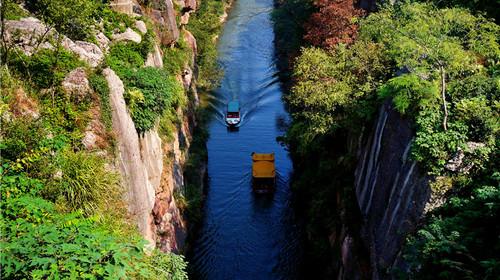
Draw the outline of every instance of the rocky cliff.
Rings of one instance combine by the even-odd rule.
[[[146,240],[150,241],[151,247],[157,247],[163,251],[177,251],[182,250],[186,234],[186,225],[174,198],[174,191],[182,191],[184,185],[183,170],[194,124],[194,115],[191,111],[196,105],[197,96],[193,72],[189,65],[194,64],[196,51],[196,39],[186,29],[183,33],[193,54],[191,61],[187,61],[182,72],[178,74],[178,79],[184,86],[186,95],[191,94],[195,95],[193,102],[186,111],[178,110],[177,113],[180,120],[171,138],[166,141],[160,137],[158,126],[143,134],[139,135],[129,114],[126,109],[123,94],[124,89],[122,82],[110,68],[103,71],[109,85],[113,120],[113,128],[118,144],[118,151],[117,164],[127,190],[127,197],[130,211],[136,218],[140,231]],[[171,0],[165,1],[152,1],[146,8],[131,1],[114,1],[118,11],[146,16],[153,21],[158,40],[145,62],[145,66],[163,68],[163,55],[159,45],[168,46],[179,39],[179,25],[176,21],[176,11]],[[193,10],[183,10],[181,17],[190,14]],[[191,1],[187,0],[184,6],[192,6]]]
[[[360,137],[358,156],[358,162],[355,172],[355,197],[358,209],[361,214],[361,224],[359,228],[358,246],[365,248],[369,252],[370,273],[363,276],[372,279],[392,279],[391,273],[397,266],[403,244],[407,235],[416,229],[419,221],[423,216],[425,207],[431,195],[429,184],[431,178],[424,173],[415,161],[410,158],[410,151],[414,134],[410,121],[404,118],[393,109],[391,101],[387,101],[380,107],[377,119],[368,134]],[[351,259],[344,257],[341,273],[342,279],[362,278],[361,274],[351,268],[360,265]],[[351,256],[354,249],[352,236],[347,235],[342,242],[341,256]]]

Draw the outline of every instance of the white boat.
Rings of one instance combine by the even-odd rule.
[[[226,115],[226,123],[231,127],[233,127],[239,124],[241,120],[240,115],[240,109],[239,102],[237,101],[232,101],[228,103]]]

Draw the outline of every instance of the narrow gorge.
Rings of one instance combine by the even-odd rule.
[[[500,220],[499,140],[500,132],[500,34],[498,2],[491,0],[469,1],[409,0],[60,0],[3,0],[0,4],[0,219],[1,279],[495,279],[499,272]]]

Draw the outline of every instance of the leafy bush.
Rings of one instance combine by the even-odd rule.
[[[494,185],[484,185],[474,182],[455,187],[461,188],[461,192],[452,198],[442,207],[433,213],[423,228],[419,230],[417,235],[410,238],[404,256],[409,261],[413,276],[419,279],[494,279],[499,272],[499,261],[497,252],[500,248],[497,234],[499,229],[498,224],[500,205],[500,191],[498,187],[498,173],[493,173],[489,182]]]
[[[48,88],[60,84],[66,75],[72,70],[80,66],[84,66],[84,63],[80,61],[74,54],[62,48],[57,51],[48,49],[42,49],[35,54],[29,57],[19,52],[9,60],[10,66],[14,68],[21,75],[28,78],[39,88]]]
[[[144,62],[144,55],[137,50],[140,48],[140,45],[136,43],[121,43],[121,42],[112,46],[108,55],[106,58],[106,64],[114,70],[120,77],[124,77],[130,71],[135,68],[139,68],[143,66]]]
[[[118,12],[111,9],[108,5],[108,2],[99,6],[96,17],[102,20],[104,31],[103,29],[103,33],[110,39],[114,32],[125,32],[127,27],[133,27],[135,22],[133,18],[123,13]]]
[[[129,89],[125,97],[128,104],[133,104],[131,111],[132,118],[139,133],[142,133],[152,128],[165,110],[181,105],[185,102],[182,87],[174,77],[167,76],[162,70],[150,67],[146,67],[131,73],[125,80],[126,84]],[[136,98],[133,98],[133,93],[136,93]]]
[[[23,17],[25,17],[29,14],[19,6],[19,1],[15,0],[4,0],[1,7],[2,13],[3,13],[6,20],[18,20]]]
[[[173,47],[167,47],[163,48],[163,54],[164,70],[171,75],[180,75],[186,64],[190,63],[190,59],[192,55],[192,52],[190,48],[187,44],[185,40],[181,36],[178,40]]]
[[[31,178],[25,173],[21,171],[23,167],[16,163],[8,164],[10,163],[3,163],[0,167],[0,183],[2,187],[0,191],[1,196],[0,197],[2,201],[13,198],[18,197],[25,194],[38,195],[43,188],[43,182],[37,179]]]
[[[402,114],[409,113],[413,115],[420,110],[427,109],[438,102],[439,94],[437,86],[431,82],[420,79],[417,75],[406,74],[401,76],[390,79],[387,83],[380,88],[378,93],[380,97],[384,99],[390,97],[391,97],[397,110]],[[407,111],[412,110],[412,113]]]
[[[4,121],[2,123],[2,129],[0,133],[1,137],[0,142],[0,151],[2,155],[2,161],[9,160],[14,161],[23,154],[38,147],[40,139],[40,136],[45,135],[44,130],[40,122],[25,118],[18,118],[10,122]]]
[[[185,265],[182,258],[168,255],[161,255],[155,252],[155,259],[151,260],[143,251],[143,243],[136,238],[129,238],[128,242],[121,242],[118,237],[113,235],[99,227],[92,219],[83,218],[78,212],[69,214],[60,214],[56,212],[53,204],[43,199],[31,196],[22,196],[6,201],[2,201],[1,246],[2,279],[21,279],[32,278],[36,279],[75,278],[106,279],[170,279],[171,275],[179,279],[185,279]],[[157,269],[150,264],[160,264],[163,269]]]
[[[26,3],[26,7],[38,17],[43,20],[47,24],[56,28],[56,30],[75,40],[84,40],[90,38],[93,25],[95,25],[95,21],[94,14],[98,7],[99,3],[98,1],[90,0],[28,0]]]

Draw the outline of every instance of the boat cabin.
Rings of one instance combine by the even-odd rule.
[[[256,153],[252,153],[252,183],[254,190],[259,191],[269,191],[274,189],[276,178],[275,157],[274,153],[264,154]]]
[[[239,124],[241,120],[240,115],[240,109],[239,102],[237,101],[232,101],[228,103],[226,117],[226,123],[230,126],[235,126]]]

